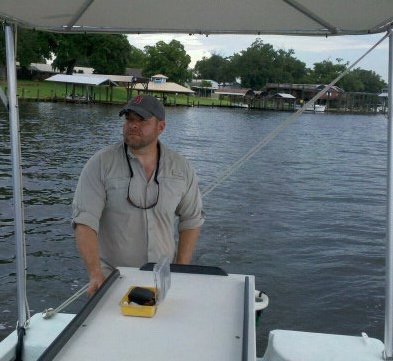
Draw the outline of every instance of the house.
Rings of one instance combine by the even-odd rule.
[[[55,69],[51,63],[32,63],[26,68],[21,68],[17,62],[17,75],[19,79],[38,80],[44,80],[53,75],[62,73],[57,69]],[[79,74],[93,74],[95,68],[87,67],[81,67],[75,66],[72,73]]]
[[[296,98],[303,101],[307,101],[311,99],[319,92],[324,89],[326,85],[316,84],[299,84],[277,83],[267,83],[263,89],[269,96],[278,93],[285,93],[293,95]],[[337,100],[344,94],[344,90],[337,86],[331,86],[328,92],[321,96],[320,101],[325,104],[328,101],[333,101]]]
[[[284,110],[291,110],[295,109],[295,105],[296,97],[290,94],[286,93],[278,93],[271,95],[269,98],[273,100],[274,102],[273,108],[275,109]]]
[[[125,73],[124,75],[128,76],[132,76],[137,78],[141,78],[143,77],[142,73],[142,69],[136,68],[126,68]]]
[[[208,79],[193,79],[190,84],[190,88],[199,96],[210,97],[214,94],[217,89],[219,89],[219,85],[216,81]]]
[[[167,76],[160,74],[156,74],[158,75],[153,75],[151,78],[151,82],[152,82],[156,84],[165,84],[168,78],[169,77],[165,77]]]
[[[252,89],[242,88],[232,88],[227,87],[223,88],[219,88],[219,89],[215,91],[215,94],[219,96],[219,99],[227,99],[232,103],[244,103],[248,104],[250,102],[254,99],[255,95],[254,91]]]

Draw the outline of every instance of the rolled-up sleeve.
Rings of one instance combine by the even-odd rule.
[[[82,170],[74,196],[72,206],[73,210],[72,217],[72,224],[74,228],[78,224],[83,224],[88,226],[98,233],[100,219],[105,203],[106,196],[105,193],[105,187],[101,175],[101,163],[99,154],[95,154],[86,164]]]
[[[179,218],[178,230],[180,231],[199,228],[204,222],[204,215],[201,195],[198,184],[198,180],[194,170],[188,164],[188,187],[177,208],[176,213]]]

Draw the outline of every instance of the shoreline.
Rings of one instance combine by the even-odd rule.
[[[231,103],[227,104],[217,103],[213,100],[211,104],[196,102],[182,103],[184,102],[170,103],[166,103],[164,107],[182,107],[197,108],[201,107],[206,108],[215,108],[238,109],[243,109],[249,111],[266,111],[281,112],[294,113],[298,109],[282,109],[282,107],[261,107],[232,104]],[[114,100],[110,101],[102,100],[96,100],[88,102],[86,101],[69,101],[64,98],[54,97],[52,98],[19,98],[20,102],[45,102],[77,104],[86,104],[93,105],[97,104],[104,105],[122,105],[127,101]],[[361,115],[379,115],[386,116],[387,113],[372,111],[350,109],[346,110],[334,108],[330,108],[322,112],[313,112],[307,111],[303,114],[333,114],[344,115],[348,114]]]

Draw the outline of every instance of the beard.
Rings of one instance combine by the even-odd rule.
[[[131,150],[139,150],[156,143],[157,139],[156,135],[146,136],[129,133],[130,134],[123,134],[124,143],[125,143],[129,146]]]

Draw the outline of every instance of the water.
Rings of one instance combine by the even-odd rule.
[[[353,335],[359,335],[362,331],[383,340],[384,294],[384,249],[386,194],[386,119],[380,116],[307,114],[292,125],[203,200],[207,217],[194,259],[197,264],[220,266],[229,272],[255,274],[257,288],[266,292],[270,298],[270,305],[265,312],[257,333],[258,354],[263,354],[269,330],[280,328]],[[116,115],[119,107],[109,106],[44,103],[23,103],[21,107],[21,132],[23,163],[28,272],[28,295],[31,309],[36,312],[58,305],[88,281],[85,272],[77,254],[70,225],[71,200],[81,168],[87,159],[97,150],[120,139],[121,123]],[[167,127],[162,140],[189,158],[198,172],[203,191],[220,173],[238,159],[289,115],[288,113],[206,108],[168,108]],[[0,338],[14,330],[16,320],[15,273],[9,129],[6,114],[1,113],[0,120]],[[85,299],[70,308],[75,312]]]

